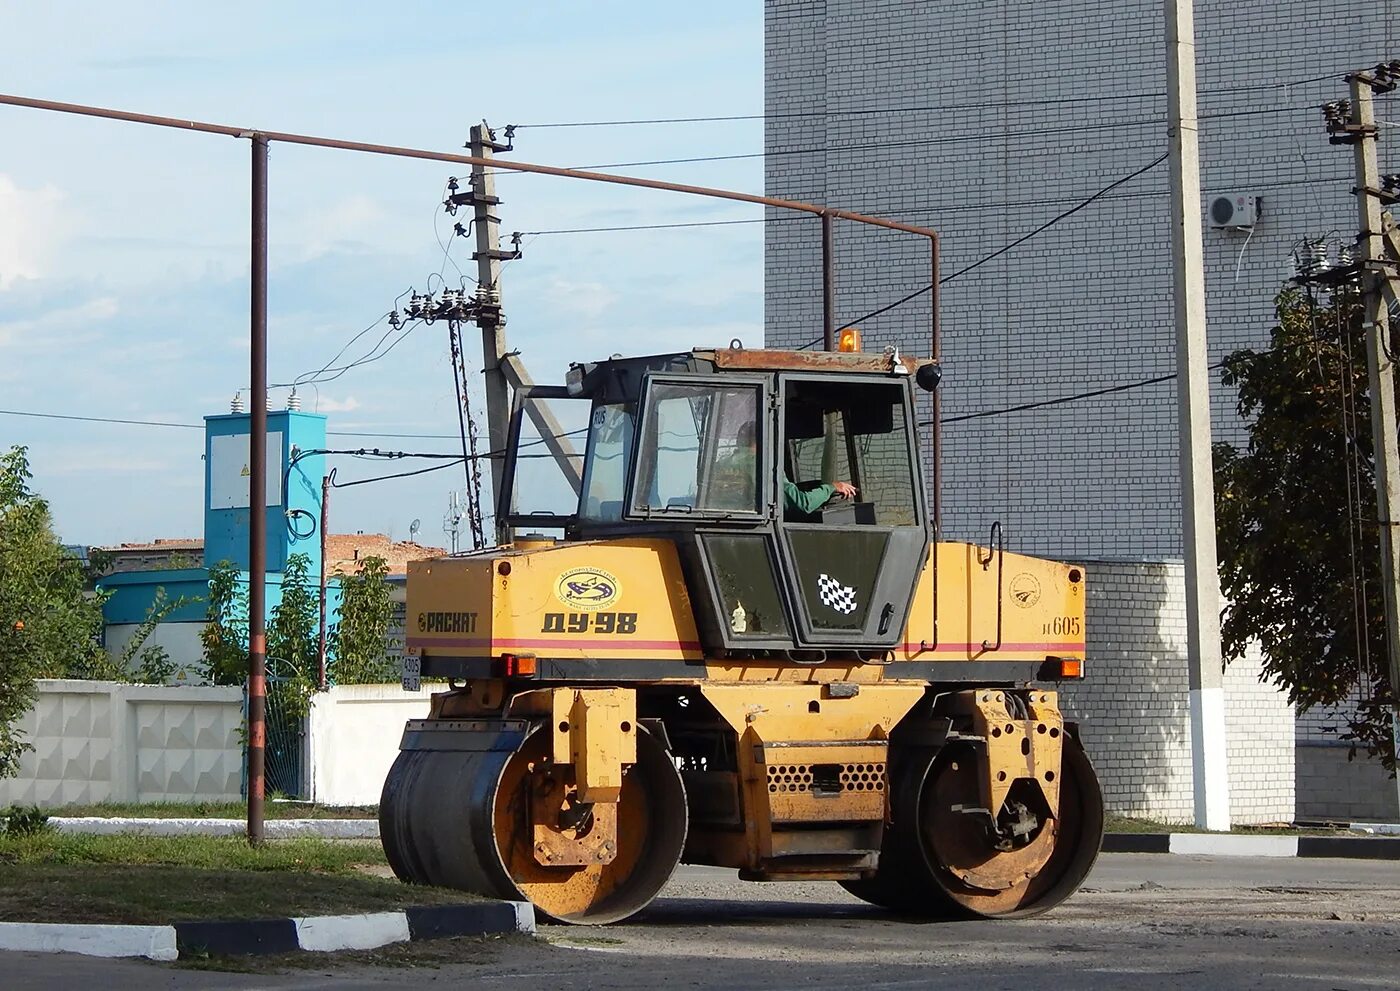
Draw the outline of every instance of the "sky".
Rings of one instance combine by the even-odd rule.
[[[763,27],[759,0],[719,0],[703,5],[611,0],[577,3],[243,3],[77,2],[42,5],[0,0],[0,92],[188,119],[456,152],[474,123],[520,124],[511,158],[567,166],[762,152],[761,121],[617,127],[532,127],[543,123],[762,113]],[[63,542],[90,545],[201,535],[203,430],[56,420],[14,415],[14,411],[198,424],[248,386],[249,141],[0,106],[0,411],[0,448],[27,445],[37,491],[49,501]],[[386,315],[401,294],[473,272],[472,249],[440,207],[447,179],[469,168],[274,143],[270,160],[269,375],[278,384],[325,365],[351,338]],[[538,383],[560,382],[570,361],[762,340],[762,224],[527,237],[501,277],[508,339]],[[411,451],[453,451],[457,415],[444,324],[416,327],[385,357],[300,394],[305,408],[328,414],[330,431],[429,434],[426,438],[331,437],[329,446]],[[759,218],[760,207],[544,177],[513,175],[498,178],[503,232]],[[332,530],[407,534],[412,520],[421,520],[420,542],[446,544],[442,520],[461,468],[338,490]],[[761,194],[762,158],[614,170]],[[333,461],[341,481],[384,473],[384,466],[346,457]],[[345,353],[358,358],[389,328],[382,322]],[[479,334],[468,328],[469,362],[480,367]]]

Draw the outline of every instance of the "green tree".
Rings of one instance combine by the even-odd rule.
[[[388,566],[383,558],[371,556],[361,560],[357,572],[351,575],[338,574],[342,595],[338,622],[333,628],[328,639],[333,661],[331,666],[332,680],[338,684],[379,684],[398,680],[397,667],[389,655],[388,633],[394,610],[390,585],[387,580]]]
[[[267,627],[267,656],[288,668],[286,673],[307,676],[318,669],[319,639],[319,598],[310,581],[307,556],[294,553],[288,557],[281,579],[281,598],[271,611]]]
[[[102,596],[87,592],[87,576],[80,561],[62,546],[53,530],[49,505],[29,488],[31,476],[26,448],[17,446],[0,456],[0,777],[16,774],[20,757],[27,748],[15,724],[35,702],[35,678],[65,675],[98,666],[105,655],[99,645]]]
[[[1391,695],[1387,672],[1365,346],[1359,302],[1354,294],[1336,294],[1329,302],[1316,302],[1294,287],[1279,294],[1269,350],[1236,350],[1224,360],[1223,383],[1239,388],[1237,410],[1248,423],[1248,445],[1242,450],[1223,442],[1214,448],[1218,542],[1222,591],[1226,600],[1221,637],[1227,659],[1239,658],[1255,640],[1262,649],[1265,674],[1300,708],[1347,703],[1356,709],[1340,737],[1395,767],[1389,713]]]
[[[248,657],[248,599],[237,569],[229,561],[220,561],[210,568],[205,628],[200,632],[207,677],[214,685],[241,685],[246,680]]]

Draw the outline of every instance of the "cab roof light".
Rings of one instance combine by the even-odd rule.
[[[861,333],[858,328],[847,327],[841,329],[838,336],[837,347],[838,352],[847,353],[856,353],[861,351]]]

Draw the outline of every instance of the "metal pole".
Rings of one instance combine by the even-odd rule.
[[[331,488],[331,478],[329,474],[323,474],[320,521],[320,587],[318,649],[319,688],[324,692],[328,684],[327,634],[327,618],[328,562],[327,564],[329,503]]]
[[[267,306],[268,211],[267,192],[268,140],[265,134],[252,134],[250,371],[251,393],[249,487],[249,632],[250,648],[248,678],[247,835],[250,843],[261,844],[264,835],[266,654],[265,617],[266,604],[267,486]]]
[[[941,386],[931,392],[932,415],[931,420],[933,463],[933,500],[932,513],[935,541],[941,539],[942,473]],[[931,281],[931,357],[934,362],[941,362],[940,285],[940,241],[935,237],[930,239],[931,263],[930,275]]]
[[[1178,429],[1186,604],[1195,826],[1211,830],[1229,830],[1230,818],[1222,658],[1219,621],[1220,593],[1216,547],[1201,217],[1193,0],[1165,0],[1172,245],[1177,353]]]
[[[829,352],[836,350],[835,330],[836,322],[836,297],[834,277],[834,241],[831,214],[824,209],[821,214],[823,301],[824,350]]]
[[[430,150],[321,137],[290,132],[256,131],[269,141],[424,160],[463,164],[501,170],[600,182],[703,196],[816,214],[827,212],[834,218],[935,238],[939,235],[931,229],[858,213],[791,200],[735,191],[524,162],[445,153]],[[51,101],[0,93],[0,104],[173,128],[181,130],[250,138],[256,132],[243,127],[150,115],[108,108]]]
[[[1394,362],[1391,357],[1389,316],[1384,297],[1386,275],[1369,263],[1388,258],[1383,236],[1383,214],[1377,194],[1381,186],[1377,156],[1377,138],[1372,77],[1364,72],[1348,76],[1354,124],[1360,128],[1353,143],[1359,228],[1361,235],[1358,241],[1363,265],[1364,315],[1375,462],[1375,473],[1386,628],[1388,671],[1393,694],[1400,690],[1400,594],[1400,578],[1396,567],[1400,560],[1400,447],[1397,443],[1397,409]],[[1393,738],[1400,738],[1400,697],[1396,701],[1393,718]]]

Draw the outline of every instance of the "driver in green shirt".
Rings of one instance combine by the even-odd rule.
[[[735,484],[725,487],[730,488],[742,486],[747,497],[738,499],[739,505],[752,505],[756,458],[756,432],[754,422],[748,421],[740,426],[736,436],[736,449],[718,466],[717,475],[719,479],[732,478]],[[809,515],[819,510],[834,497],[844,500],[855,499],[858,489],[847,481],[824,483],[805,489],[801,488],[783,475],[784,512]]]

